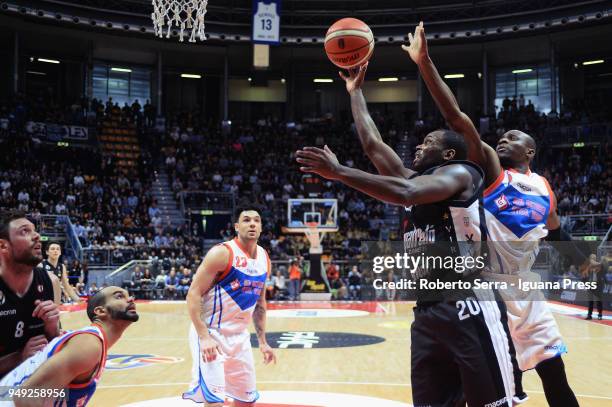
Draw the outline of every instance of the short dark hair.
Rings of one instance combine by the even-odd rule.
[[[258,205],[249,204],[251,205],[242,205],[235,208],[234,215],[234,221],[237,223],[239,220],[241,213],[247,211],[255,211],[261,214],[261,207],[260,209]]]
[[[10,235],[9,231],[10,227],[10,223],[18,219],[26,218],[26,214],[24,212],[15,210],[11,210],[5,211],[0,212],[0,239],[10,240]]]
[[[455,160],[466,160],[468,156],[468,150],[467,145],[463,136],[451,130],[445,129],[438,130],[441,134],[441,140],[443,144],[445,149],[451,149],[455,150]]]
[[[106,295],[103,293],[104,289],[101,289],[88,299],[87,306],[87,315],[89,319],[93,322],[96,318],[94,311],[97,307],[106,305]]]
[[[61,244],[58,242],[52,241],[54,242],[49,242],[46,247],[46,251],[48,251],[52,245],[58,245],[61,251],[62,248]]]

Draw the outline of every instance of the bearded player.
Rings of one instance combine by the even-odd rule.
[[[32,356],[4,377],[0,382],[0,399],[12,398],[12,402],[0,402],[2,406],[8,405],[20,407],[33,406],[86,406],[94,393],[105,366],[107,350],[117,342],[128,327],[139,319],[133,299],[126,290],[114,285],[103,289],[90,298],[87,307],[87,315],[92,323],[91,326],[67,332],[53,339],[39,352]]]
[[[222,406],[226,397],[234,399],[234,407],[252,406],[259,396],[256,389],[255,370],[248,325],[253,321],[265,365],[277,359],[271,347],[267,344],[265,335],[266,315],[265,282],[271,271],[271,263],[266,250],[257,244],[262,228],[261,216],[255,208],[245,207],[238,210],[235,224],[236,238],[213,247],[207,254],[195,275],[187,296],[187,304],[192,324],[190,331],[190,345],[193,359],[192,380],[190,391],[183,394],[183,398],[210,406]]]
[[[492,280],[515,281],[519,278],[533,280],[540,277],[530,270],[538,253],[539,240],[545,238],[553,242],[572,239],[560,228],[560,221],[556,211],[556,198],[546,179],[530,171],[529,166],[535,155],[536,144],[532,137],[518,130],[510,130],[501,137],[495,150],[481,140],[478,132],[469,117],[461,111],[452,92],[441,78],[429,56],[422,21],[409,36],[410,46],[402,46],[419,68],[421,75],[438,107],[451,128],[464,136],[468,145],[469,159],[480,165],[485,173],[486,188],[484,194],[487,227],[496,255],[492,257],[492,270],[495,274],[486,276]],[[506,298],[512,337],[516,348],[519,367],[523,371],[535,368],[542,381],[547,401],[552,406],[579,406],[576,398],[568,383],[561,354],[567,351],[554,318],[540,292],[533,291],[530,298],[511,301],[517,297]],[[518,401],[524,401],[527,397],[517,388]],[[573,257],[580,257],[581,253],[572,245]]]

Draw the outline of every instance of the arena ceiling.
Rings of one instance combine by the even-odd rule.
[[[471,0],[352,0],[348,1],[328,0],[282,0],[281,34],[282,42],[309,44],[321,41],[327,27],[336,20],[348,16],[361,18],[372,27],[378,40],[384,42],[402,41],[408,30],[420,21],[425,21],[431,33],[436,35],[435,39],[448,40],[462,40],[490,36],[510,35],[522,32],[527,34],[531,31],[553,31],[570,26],[596,24],[612,17],[612,0]],[[0,0],[4,11],[17,11],[25,15],[59,20],[56,22],[87,24],[109,29],[147,33],[152,31],[150,17],[152,6],[150,0]],[[222,39],[248,41],[250,36],[253,0],[209,0],[206,26],[213,39]]]

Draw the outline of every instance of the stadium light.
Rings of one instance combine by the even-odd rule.
[[[333,81],[333,79],[325,78],[316,78],[312,81],[314,81],[314,83],[332,83]]]
[[[603,60],[592,60],[590,61],[586,61],[582,62],[583,67],[584,66],[589,65],[600,64],[606,62]]]
[[[528,73],[533,71],[533,69],[529,68],[527,69],[523,69],[513,70],[512,72],[513,74],[517,74]]]
[[[443,76],[445,77],[443,78],[448,79],[456,79],[463,78],[466,76],[463,74],[447,74]]]
[[[123,68],[112,67],[111,70],[112,71],[118,72],[131,73],[132,71],[131,69]]]
[[[60,61],[51,59],[41,58],[37,58],[38,63],[39,62],[42,62],[56,64],[60,64]]]
[[[395,82],[399,80],[397,77],[382,77],[378,79],[378,81],[383,82]]]
[[[282,84],[285,84],[286,83],[286,79],[285,78],[281,78],[281,80],[280,80]]]
[[[47,74],[43,72],[35,71],[26,71],[26,73],[36,75],[46,76]]]
[[[197,74],[181,74],[181,78],[199,79],[203,78],[202,77],[201,75]]]

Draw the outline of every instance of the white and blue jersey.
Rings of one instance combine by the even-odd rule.
[[[218,343],[222,353],[218,355],[214,361],[203,362],[198,335],[192,324],[190,328],[189,339],[193,362],[192,369],[192,380],[188,391],[183,394],[183,398],[197,402],[222,403],[226,397],[245,402],[255,402],[259,396],[256,387],[255,369],[248,328],[257,302],[261,295],[265,295],[265,282],[270,272],[271,265],[267,252],[261,247],[257,245],[256,254],[253,258],[240,246],[238,239],[222,243],[229,251],[229,260],[225,269],[208,292],[202,298],[202,317],[209,329],[210,336]]]
[[[504,169],[495,182],[484,191],[484,201],[486,221],[489,240],[495,242],[495,254],[491,260],[492,272],[500,274],[517,274],[530,271],[538,252],[539,240],[547,236],[548,232],[546,226],[549,214],[555,209],[555,199],[551,189],[545,178],[529,171],[523,174],[511,169]]]
[[[89,334],[98,337],[103,345],[103,350],[99,366],[96,371],[86,383],[70,384],[65,390],[65,397],[54,401],[52,405],[55,407],[78,407],[85,406],[94,394],[96,387],[105,365],[107,350],[107,342],[101,329],[96,326],[89,326],[89,327],[67,332],[55,338],[50,342],[40,351],[23,362],[0,380],[0,388],[4,389],[5,394],[0,394],[0,398],[7,398],[9,389],[17,388],[27,381],[44,363],[63,348],[70,339],[77,335]],[[0,402],[0,406],[14,406],[13,402]]]
[[[491,273],[482,273],[485,278],[492,281],[502,281],[514,284],[519,280],[540,281],[540,275],[531,271],[538,254],[540,240],[548,235],[546,225],[550,214],[557,209],[555,197],[546,179],[528,170],[525,175],[512,169],[504,169],[495,182],[484,191],[484,202],[491,257]],[[547,305],[545,297],[539,290],[531,290],[525,293],[517,289],[510,288],[499,292],[506,301],[508,315],[508,323],[516,351],[519,368],[524,371],[535,368],[540,362],[567,352],[555,320]]]
[[[203,296],[202,307],[204,321],[210,329],[217,330],[223,334],[234,334],[247,330],[251,321],[256,302],[265,290],[265,283],[270,267],[270,262],[267,252],[262,247],[257,246],[256,254],[254,258],[244,251],[237,239],[222,243],[229,251],[230,259],[225,270],[219,277],[213,287]]]

